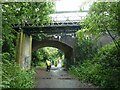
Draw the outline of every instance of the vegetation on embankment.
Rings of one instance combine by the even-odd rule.
[[[27,70],[23,70],[17,65],[15,61],[11,61],[10,63],[9,59],[10,55],[9,53],[4,53],[2,56],[2,86],[0,87],[5,88],[32,88],[34,82],[34,78],[33,78],[35,73],[34,70],[34,69]]]
[[[2,63],[2,83],[0,83],[0,88],[31,88],[33,85],[33,81],[34,69],[29,70],[25,70],[21,69],[17,63],[16,62],[16,46],[17,34],[20,33],[14,30],[12,25],[17,24],[21,24],[25,23],[30,24],[38,24],[42,25],[51,21],[51,20],[48,15],[52,12],[53,12],[53,2],[19,2],[7,2],[2,4],[2,41],[0,38],[0,47],[2,47],[2,54],[0,54],[1,57],[2,55],[2,62],[0,62],[0,66]],[[40,34],[36,34],[38,35],[33,35],[33,38],[40,39],[42,38],[42,35]],[[1,71],[0,73],[1,75]]]
[[[89,13],[82,24],[82,29],[80,30],[76,33],[77,37],[76,52],[77,50],[76,61],[76,65],[70,67],[69,72],[75,75],[81,80],[93,83],[94,84],[101,87],[114,88],[120,88],[120,55],[119,57],[120,51],[120,24],[119,20],[120,12],[120,2],[96,2],[90,7],[89,12]],[[100,43],[98,43],[101,37],[102,36],[106,36],[112,39],[112,43],[107,43],[107,45],[100,45]],[[105,41],[106,38],[104,38],[104,43],[105,42],[107,42],[107,40]]]
[[[108,45],[107,45],[99,49],[97,53],[95,54],[93,58],[90,58],[83,61],[81,65],[81,63],[76,65],[77,66],[72,66],[69,70],[69,72],[75,75],[81,80],[85,81],[90,82],[101,87],[114,88],[120,88],[120,62],[120,58],[119,53],[114,44],[113,43]]]

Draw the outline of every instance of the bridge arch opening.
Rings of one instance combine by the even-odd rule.
[[[64,64],[65,68],[68,68],[70,64],[71,65],[73,62],[73,48],[70,46],[62,42],[54,40],[43,40],[41,41],[33,40],[32,46],[32,50],[35,51],[39,49],[39,48],[48,47],[52,47],[56,48],[60,50],[64,53]]]
[[[31,52],[33,53],[32,56],[32,63],[30,63],[34,66],[35,66],[45,67],[46,65],[46,60],[50,60],[51,62],[51,66],[54,67],[61,68],[59,67],[64,67],[64,52],[63,52],[57,48],[51,47],[44,47],[37,49],[38,50]]]

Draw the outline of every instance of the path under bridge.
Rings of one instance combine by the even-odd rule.
[[[50,23],[46,23],[43,25],[37,24],[39,23],[30,24],[23,22],[25,23],[19,24],[15,24],[13,25],[13,29],[14,29],[18,32],[17,43],[17,61],[22,68],[25,69],[29,69],[31,65],[31,52],[38,49],[39,48],[46,47],[48,46],[55,47],[63,51],[65,55],[65,57],[66,67],[74,63],[75,61],[75,32],[81,28],[80,23],[83,21],[81,20],[68,20],[68,18],[65,20],[54,20]],[[37,34],[47,34],[47,36],[50,36],[42,40],[36,40],[32,39],[32,36]]]

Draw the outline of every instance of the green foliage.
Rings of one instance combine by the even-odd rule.
[[[119,26],[118,22],[119,24],[118,19],[118,11],[120,7],[119,6],[119,2],[98,2],[100,3],[96,2],[90,7],[89,12],[89,13],[86,19],[85,18],[85,22],[84,24],[86,28],[94,32],[99,31],[101,31],[99,32],[109,30],[119,32],[118,29],[119,31],[118,24]]]
[[[87,58],[91,58],[92,57],[94,52],[98,50],[95,48],[95,45],[96,39],[93,39],[92,34],[89,33],[87,29],[82,29],[76,32],[76,34],[77,43],[76,44],[76,52],[77,52],[76,56],[76,60],[80,61],[79,62],[79,63],[86,59]]]
[[[1,61],[0,62],[0,89],[2,86],[2,61]],[[1,60],[1,54],[0,52],[0,60]]]
[[[77,65],[73,66],[69,69],[70,73],[74,74],[74,75],[78,76],[79,79],[85,81],[90,82],[101,87],[118,88],[120,88],[120,65],[120,55],[119,57],[120,49],[120,26],[119,18],[120,12],[120,2],[96,2],[90,7],[89,12],[89,13],[82,24],[82,29],[76,33],[77,35],[77,43],[76,47],[77,49],[78,55],[76,56],[78,61],[79,61]],[[107,32],[110,37],[112,38],[114,43],[110,44],[107,45],[98,50],[97,47],[94,47],[98,37],[104,32]],[[82,59],[82,64],[81,62]]]
[[[112,43],[111,45],[107,45],[100,49],[98,51],[93,58],[84,60],[85,61],[81,64],[78,64],[78,66],[72,66],[69,70],[71,71],[69,72],[75,75],[78,76],[79,79],[85,81],[92,82],[92,83],[101,87],[118,88],[120,88],[120,76],[119,78],[120,70],[120,56],[117,54],[119,53],[116,48],[114,44]]]
[[[24,22],[26,23],[30,23],[35,24],[37,22],[39,24],[43,24],[47,22],[49,22],[48,15],[53,12],[53,2],[21,2],[19,3],[11,3],[3,4],[3,20],[5,20],[4,22],[8,23],[9,22],[13,24],[19,23],[19,24]],[[7,15],[8,13],[10,16],[9,18]]]
[[[57,61],[59,57],[62,58],[63,54],[63,52],[56,48],[50,47],[44,47],[46,48],[42,48],[46,51],[46,57],[51,60],[56,61]]]
[[[88,29],[88,31],[95,35],[100,34],[102,32],[107,32],[113,40],[117,48],[120,49],[120,47],[119,43],[115,42],[117,41],[115,40],[119,38],[115,38],[119,36],[120,36],[120,24],[119,20],[120,14],[120,2],[96,2],[90,7],[88,16],[86,17],[84,21],[83,26],[84,29]],[[111,34],[111,32],[113,33],[115,34]]]
[[[38,66],[42,67],[47,65],[45,64],[47,63],[40,61],[39,61],[38,64]]]
[[[32,63],[34,66],[38,65],[42,66],[45,65],[45,62],[47,59],[52,60],[58,62],[56,61],[60,58],[58,57],[62,58],[63,57],[63,53],[59,50],[57,48],[49,47],[43,47],[45,48],[41,48],[36,51],[33,52],[32,57]]]
[[[31,88],[33,85],[33,80],[34,70],[28,70],[28,71],[20,69],[20,67],[14,62],[12,62],[8,61],[9,55],[9,53],[3,53],[2,62],[3,60],[2,67],[2,88]]]
[[[18,2],[7,2],[9,3],[4,3],[2,6],[2,40],[0,40],[0,47],[2,44],[2,50],[3,54],[2,57],[3,61],[2,63],[3,67],[3,71],[2,78],[3,76],[2,87],[5,88],[29,88],[31,87],[33,82],[32,77],[33,79],[33,74],[32,70],[27,71],[23,70],[22,71],[16,63],[15,64],[16,44],[17,32],[13,29],[12,24],[32,24],[38,24],[42,25],[46,23],[49,23],[51,20],[48,15],[53,12],[53,2]],[[40,38],[43,36],[41,35],[36,35],[37,37],[35,38]]]
[[[48,15],[53,12],[53,7],[54,3],[52,2],[21,2],[17,3],[13,2],[14,3],[6,3],[2,5],[2,40],[3,38],[2,51],[4,52],[8,52],[10,53],[12,58],[16,57],[15,56],[15,52],[16,40],[17,33],[16,31],[12,29],[12,24],[22,24],[26,23],[31,24],[29,23],[36,24],[36,23],[42,25],[45,23],[49,23],[51,19],[50,18]],[[37,38],[40,38],[41,35],[38,35]]]
[[[77,53],[76,58],[79,62],[77,63],[79,63],[88,58],[91,58],[97,50],[97,43],[96,43],[99,37],[100,35],[101,37],[101,33],[106,32],[109,34],[109,35],[113,40],[119,52],[120,48],[120,44],[117,40],[119,39],[119,30],[120,32],[119,28],[120,30],[119,13],[120,7],[119,2],[96,2],[90,7],[89,12],[89,13],[86,18],[85,18],[83,23],[81,23],[82,25],[82,29],[77,32],[76,34],[77,40],[76,49]],[[115,34],[110,34],[113,33]]]

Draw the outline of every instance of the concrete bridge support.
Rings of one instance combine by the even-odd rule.
[[[51,47],[55,47],[59,49],[64,52],[65,56],[65,66],[67,69],[70,65],[74,64],[75,60],[74,59],[75,55],[73,54],[75,54],[74,49],[75,51],[74,44],[74,38],[69,37],[71,36],[63,37],[62,36],[61,40],[54,40],[56,39],[48,40],[50,39],[46,40],[39,41],[33,40],[32,42],[32,36],[27,34],[22,31],[20,31],[19,33],[18,31],[17,37],[16,54],[16,61],[22,69],[30,69],[31,63],[31,52],[40,48],[48,46]],[[67,41],[66,39],[67,37]]]
[[[16,56],[16,60],[19,65],[22,69],[30,69],[31,63],[31,58],[32,44],[32,36],[30,35],[26,35],[28,34],[23,33],[23,31],[19,32],[18,32],[17,36],[17,40],[16,51],[17,49],[16,53],[17,51]]]
[[[48,47],[54,47],[59,49],[64,52],[65,57],[64,60],[65,58],[64,62],[66,69],[68,69],[70,65],[74,64],[75,60],[74,62],[74,58],[75,54],[74,56],[75,51],[74,53],[74,48],[70,46],[65,43],[58,40],[44,40],[40,41],[34,40],[33,40],[32,44],[33,42],[32,47],[33,51],[34,51],[40,48],[46,47],[50,46]]]
[[[74,64],[73,57],[73,50],[70,50],[70,52],[65,53],[64,63],[66,71],[69,67],[71,67],[69,66]]]

